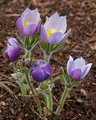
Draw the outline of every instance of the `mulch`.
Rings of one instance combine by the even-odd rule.
[[[21,96],[20,90],[19,86],[16,85],[10,74],[14,72],[13,71],[12,65],[9,60],[3,58],[3,51],[6,45],[8,37],[16,37],[16,21],[17,19],[27,6],[31,9],[39,8],[38,9],[41,15],[42,21],[42,23],[44,23],[46,16],[50,16],[51,15],[55,12],[57,11],[62,16],[66,15],[67,17],[68,28],[72,30],[70,35],[66,41],[65,45],[63,46],[68,48],[63,51],[59,51],[53,54],[50,62],[54,75],[60,74],[61,70],[61,66],[65,68],[70,55],[72,55],[74,59],[82,56],[88,63],[93,63],[93,65],[89,73],[82,83],[78,86],[74,87],[69,93],[65,102],[65,104],[61,113],[57,117],[53,112],[49,114],[47,114],[45,110],[44,115],[44,120],[96,120],[96,0],[41,0],[0,0],[0,81],[3,85],[0,89],[0,120],[39,120],[41,119],[37,112],[37,107],[35,102],[32,96]],[[55,86],[53,89],[53,96],[57,99],[57,103],[54,98],[54,111],[55,111],[61,96],[61,92],[63,92],[64,88],[64,87],[60,81],[58,81],[60,80],[56,81]],[[39,45],[37,45],[32,52],[32,57],[34,57],[38,59],[42,59],[43,58],[43,54],[41,50]],[[41,101],[43,105],[42,97]]]

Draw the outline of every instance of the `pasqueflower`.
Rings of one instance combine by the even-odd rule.
[[[51,78],[52,72],[52,71],[49,64],[43,60],[39,60],[37,61],[33,64],[33,65],[31,69],[31,72],[33,79],[39,82],[41,82],[49,78],[50,76]]]
[[[63,41],[67,38],[70,33],[71,30],[70,30],[66,33],[65,33],[67,26],[66,20],[66,16],[59,16],[58,13],[53,14],[51,17],[48,18],[47,16],[45,24],[41,26],[41,39],[46,42],[52,44],[57,44]]]
[[[26,10],[20,15],[22,16],[18,18],[17,23],[17,27],[20,33],[24,35],[25,36],[30,36],[36,33],[38,30],[40,26],[41,21],[40,16],[40,15],[37,9],[33,10],[31,10],[28,8],[24,9]]]
[[[86,65],[85,66],[85,61],[82,57],[80,58],[75,59],[77,60],[73,60],[73,59],[70,55],[70,57],[67,64],[67,70],[68,74],[70,77],[71,78],[75,80],[79,80],[85,77],[88,73],[92,65],[92,63],[90,63]]]
[[[18,42],[15,38],[11,38],[9,39],[8,40],[7,47],[4,51],[4,57],[11,59],[9,60],[12,61],[12,62],[17,60],[19,58],[21,51],[20,45],[19,47],[16,43],[18,43]]]

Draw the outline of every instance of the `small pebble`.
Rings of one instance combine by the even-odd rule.
[[[80,103],[81,105],[82,101],[81,99],[77,99],[77,103]]]
[[[3,100],[2,102],[1,100],[0,105],[5,106],[5,102]]]
[[[83,89],[80,90],[81,94],[83,94],[86,98],[88,96],[87,92]]]
[[[0,110],[0,115],[2,112],[2,110]]]

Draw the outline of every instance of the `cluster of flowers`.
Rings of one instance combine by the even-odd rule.
[[[70,29],[66,34],[65,32],[67,28],[66,17],[67,16],[59,16],[58,13],[53,14],[51,17],[47,17],[44,25],[41,25],[41,31],[40,38],[36,38],[36,34],[38,31],[40,27],[41,22],[40,15],[37,9],[33,10],[31,10],[27,8],[21,15],[22,16],[18,18],[17,23],[18,33],[18,37],[22,44],[22,45],[18,42],[16,38],[12,38],[8,39],[7,47],[6,48],[4,52],[4,56],[14,63],[17,61],[21,53],[21,49],[23,49],[25,50],[25,54],[21,60],[20,61],[16,72],[19,75],[20,72],[23,74],[25,74],[27,83],[28,83],[31,90],[38,105],[40,114],[41,114],[41,110],[40,103],[37,97],[36,96],[35,90],[33,89],[32,82],[29,82],[33,80],[29,80],[30,76],[31,74],[31,79],[33,78],[36,81],[40,82],[40,87],[39,85],[38,90],[42,92],[45,98],[46,104],[50,112],[52,109],[52,96],[51,89],[53,88],[52,83],[56,80],[60,78],[65,86],[65,90],[62,97],[60,103],[60,107],[59,105],[55,113],[60,113],[61,110],[65,100],[66,96],[68,92],[69,88],[71,88],[75,85],[79,84],[84,77],[86,76],[90,69],[92,65],[92,63],[85,65],[85,61],[82,57],[75,60],[70,56],[67,65],[67,69],[66,71],[62,69],[62,73],[61,77],[52,79],[52,71],[50,65],[49,66],[50,57],[54,51],[61,50],[62,46],[62,45],[67,37],[68,37],[71,31]],[[38,60],[34,63],[32,58],[30,58],[30,54],[32,49],[39,41],[44,54],[44,60]],[[23,91],[24,93],[24,85],[23,83],[23,87],[21,83],[21,88]],[[18,73],[17,71],[20,70],[21,70],[22,66],[24,72],[20,71]],[[27,68],[29,69],[24,69]]]

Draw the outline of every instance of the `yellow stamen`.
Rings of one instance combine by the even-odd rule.
[[[28,21],[27,21],[23,23],[23,27],[25,28],[27,24],[27,23],[31,23],[32,25],[32,22]]]
[[[49,38],[52,33],[57,32],[57,30],[55,29],[50,29],[48,30],[47,31],[47,35]]]

